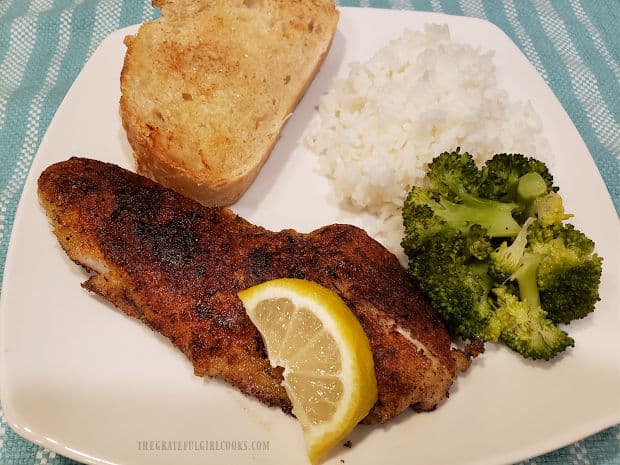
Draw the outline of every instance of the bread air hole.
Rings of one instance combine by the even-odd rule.
[[[182,93],[182,96],[183,100],[188,101],[192,101],[193,99],[192,95],[188,93]]]
[[[244,4],[245,7],[252,8],[257,8],[261,6],[261,0],[244,0],[243,4]]]

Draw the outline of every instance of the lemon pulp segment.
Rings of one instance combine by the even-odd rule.
[[[307,452],[311,462],[315,464],[323,454],[347,435],[368,413],[377,400],[377,389],[372,355],[367,337],[359,321],[337,294],[316,283],[303,280],[286,278],[268,281],[238,293],[250,318],[262,335],[271,365],[284,367],[283,383],[293,407],[293,412],[302,426]]]

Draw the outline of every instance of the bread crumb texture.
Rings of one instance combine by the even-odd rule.
[[[141,26],[137,34],[126,38],[127,51],[121,78],[121,118],[136,159],[138,171],[207,205],[223,205],[232,203],[247,189],[271,151],[284,124],[316,72],[328,50],[339,18],[332,0],[321,0],[154,0],[153,5],[161,8],[162,17]]]

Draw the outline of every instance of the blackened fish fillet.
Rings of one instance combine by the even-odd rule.
[[[357,227],[339,224],[329,225],[305,235],[292,230],[273,232],[249,223],[227,208],[207,208],[149,180],[113,165],[88,159],[73,158],[46,168],[38,181],[39,197],[61,245],[70,258],[93,274],[82,286],[108,300],[127,314],[140,320],[165,336],[191,360],[196,375],[219,377],[268,405],[290,412],[292,406],[283,387],[281,369],[270,367],[260,335],[247,316],[236,292],[261,282],[282,277],[295,277],[315,281],[337,292],[359,319],[369,339],[373,353],[379,393],[378,400],[365,422],[386,422],[410,406],[418,410],[431,410],[445,397],[456,373],[458,357],[453,357],[449,336],[444,325],[408,278],[395,256]]]

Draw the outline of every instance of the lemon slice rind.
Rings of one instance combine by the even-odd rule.
[[[293,412],[302,425],[308,455],[312,464],[331,447],[343,439],[368,413],[376,401],[377,391],[372,355],[367,337],[357,319],[338,295],[318,284],[303,280],[286,278],[265,282],[239,293],[248,315],[262,335],[271,366],[283,366],[284,386],[293,406]],[[333,380],[332,386],[339,382],[342,388],[341,396],[335,403],[335,408],[330,421],[316,424],[310,419],[305,409],[310,407],[303,404],[293,386],[292,377],[306,379],[308,383],[323,386],[319,380],[325,381],[324,385],[329,386],[326,380]],[[340,356],[340,369],[336,372],[329,369],[322,373],[315,370],[300,370],[299,365],[306,355],[310,355],[321,337],[327,345],[334,344]],[[291,334],[293,322],[298,311],[308,311],[321,322],[322,328],[308,340],[302,342],[292,354],[290,346],[285,347],[287,340],[290,344],[298,334]],[[273,313],[266,315],[258,314],[255,310],[261,302],[278,300],[292,302],[296,308],[292,313],[285,311],[284,322],[278,321],[282,316]],[[277,325],[289,323],[286,329]],[[275,320],[276,332],[271,330]],[[283,337],[278,341],[273,340],[277,336]],[[331,405],[326,402],[323,407]]]

